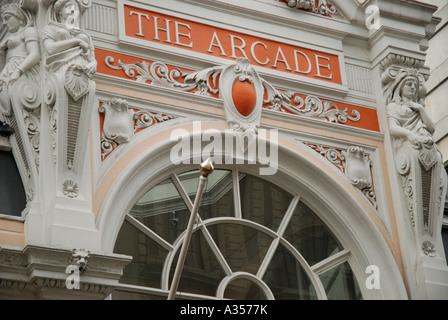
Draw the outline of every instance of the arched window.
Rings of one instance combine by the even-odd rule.
[[[361,292],[347,258],[349,253],[317,215],[298,194],[292,194],[272,183],[267,179],[244,173],[235,168],[231,170],[217,169],[209,177],[200,205],[197,219],[179,284],[176,299],[278,299],[299,300],[322,299],[362,299]],[[196,193],[200,172],[196,170],[172,175],[152,188],[138,200],[127,215],[116,240],[114,252],[132,256],[133,260],[125,269],[120,285],[112,295],[112,299],[166,299],[174,273]]]

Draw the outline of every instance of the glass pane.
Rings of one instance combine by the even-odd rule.
[[[247,279],[236,279],[227,285],[224,295],[224,298],[230,299],[241,300],[265,300],[267,299],[260,287],[251,281]]]
[[[327,296],[328,300],[362,300],[362,296],[357,282],[351,269],[347,261],[330,270],[320,275],[320,278],[325,289]]]
[[[112,293],[112,300],[166,300],[167,296],[158,295],[154,294],[146,293],[138,293],[126,291],[122,291],[118,289]]]
[[[168,251],[164,249],[159,245],[125,220],[121,228],[115,245],[114,252],[121,254],[129,255],[133,257],[132,261],[124,269],[122,278],[120,280],[121,283],[125,283],[135,285],[147,286],[161,288],[161,275],[164,262]]]
[[[266,181],[250,175],[245,175],[240,181],[241,202],[242,216],[244,219],[248,219],[270,228],[275,231],[277,230],[284,215],[293,197],[292,195],[272,184]]]
[[[263,279],[272,291],[277,301],[278,300],[313,300],[317,299],[317,294],[309,278],[297,260],[284,246],[280,245],[273,257]]]
[[[217,225],[212,225],[207,227],[217,245],[233,272],[244,271],[251,273],[256,274],[270,246],[272,239],[265,234],[255,229],[246,226],[235,224],[224,223]]]
[[[167,241],[173,244],[177,237],[187,228],[190,212],[187,208],[185,203],[170,179],[166,179],[154,187],[137,201],[131,210],[129,214],[134,217]]]
[[[192,236],[179,283],[178,287],[178,291],[184,292],[201,294],[215,296],[219,284],[225,276],[220,264],[203,235],[201,231],[197,231],[192,234]],[[170,283],[171,283],[177,264],[180,249],[179,249],[171,267],[170,274]]]
[[[199,211],[200,218],[204,220],[215,217],[230,216],[234,216],[234,204],[232,171],[217,169],[212,174],[208,176],[207,184],[204,190]],[[193,203],[195,201],[200,174],[199,170],[188,172],[178,175],[179,180]]]
[[[310,266],[325,259],[331,255],[342,250],[343,248],[331,232],[316,214],[302,202],[299,203],[284,234],[284,238],[290,242],[303,256],[307,261]]]

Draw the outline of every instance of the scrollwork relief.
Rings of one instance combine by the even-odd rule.
[[[227,66],[216,66],[199,71],[193,72],[189,72],[178,69],[170,69],[167,65],[160,62],[146,62],[146,61],[129,64],[124,63],[118,60],[117,65],[114,65],[115,60],[112,56],[108,56],[105,60],[106,65],[112,69],[123,70],[128,78],[134,78],[137,82],[150,84],[167,87],[205,96],[216,96],[219,92],[219,88],[217,85],[217,79]],[[334,103],[330,101],[324,101],[317,97],[309,95],[303,98],[296,92],[284,91],[277,89],[264,79],[260,78],[264,87],[266,98],[263,102],[263,108],[270,110],[282,112],[287,112],[298,115],[323,120],[334,123],[345,123],[349,120],[355,122],[361,120],[361,114],[356,110],[349,111],[347,106],[342,110]],[[237,69],[240,62],[237,61]]]
[[[314,96],[307,96],[303,99],[297,92],[285,91],[281,91],[275,88],[266,81],[262,80],[267,94],[264,104],[265,108],[276,111],[285,112],[285,110],[291,113],[317,119],[323,119],[329,122],[336,123],[346,123],[348,120],[357,122],[361,119],[361,115],[356,109],[349,112],[347,106],[342,110],[334,103],[330,101],[324,101]]]
[[[361,191],[363,194],[376,210],[378,210],[377,198],[372,180],[372,174],[371,170],[372,162],[369,154],[365,152],[360,146],[352,146],[346,149],[341,149],[314,143],[304,142],[304,144],[318,153],[342,172],[344,173],[352,185]]]
[[[102,103],[98,110],[99,113],[104,114],[104,118],[101,143],[101,154],[102,160],[106,159],[118,146],[130,142],[135,134],[148,127],[176,118],[176,116],[153,112],[130,107],[126,100],[117,98],[112,99]]]

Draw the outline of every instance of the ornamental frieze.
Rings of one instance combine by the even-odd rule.
[[[138,60],[132,57],[103,50],[96,50],[99,63],[99,72],[127,79],[133,80],[137,82],[170,88],[208,97],[219,98],[221,88],[219,78],[222,72],[228,65],[215,66],[198,71],[193,71],[166,64],[158,61]],[[293,91],[276,88],[266,80],[260,77],[264,92],[262,105],[262,109],[321,120],[327,122],[346,125],[375,131],[379,131],[377,115],[375,110],[351,105]]]

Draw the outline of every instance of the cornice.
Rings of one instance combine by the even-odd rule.
[[[0,272],[2,276],[0,280],[0,297],[7,298],[13,298],[17,296],[28,298],[45,298],[83,296],[93,298],[104,299],[114,289],[122,275],[124,267],[131,261],[132,257],[118,254],[112,254],[88,253],[88,259],[85,263],[85,268],[81,270],[80,284],[79,289],[71,289],[67,288],[66,282],[71,273],[67,272],[67,267],[72,266],[78,267],[76,260],[80,256],[76,253],[84,250],[70,250],[54,247],[47,247],[32,245],[28,245],[23,248],[0,248]]]

